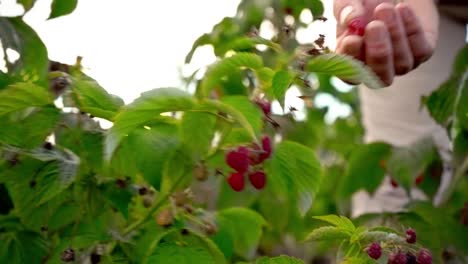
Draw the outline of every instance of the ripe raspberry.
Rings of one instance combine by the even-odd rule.
[[[364,36],[365,30],[366,25],[367,25],[366,21],[362,18],[356,18],[352,20],[351,20],[348,26],[348,33],[351,35],[355,35]]]
[[[237,172],[236,173],[232,173],[227,180],[229,184],[234,191],[239,192],[243,190],[245,186],[245,181],[243,173]]]
[[[410,253],[407,253],[406,256],[407,262],[405,263],[410,264],[415,264],[417,263],[416,258],[417,257]]]
[[[398,182],[395,182],[397,181],[392,178],[391,179],[391,184],[393,188],[398,188],[399,186]]]
[[[271,112],[271,103],[269,101],[261,99],[257,99],[255,102],[262,110],[264,114],[268,116]]]
[[[409,228],[411,229],[406,230],[406,239],[407,243],[414,244],[416,241],[416,233],[413,229]]]
[[[227,153],[226,158],[226,162],[230,167],[234,169],[238,172],[243,173],[247,171],[249,166],[249,150],[244,147],[240,147],[236,150],[234,150]]]
[[[271,140],[269,136],[264,136],[262,139],[262,145],[263,151],[264,152],[260,153],[260,160],[262,160],[262,161],[270,157],[271,155],[272,149]]]
[[[390,255],[388,263],[391,264],[405,264],[407,263],[407,259],[406,254],[402,253],[403,252],[399,252],[397,253],[393,253]]]
[[[380,244],[377,242],[373,242],[367,249],[366,251],[369,256],[370,257],[376,260],[380,258],[382,254],[382,250]]]
[[[432,264],[432,257],[430,251],[426,249],[421,249],[418,254],[417,259],[417,263],[422,264]]]
[[[418,175],[415,180],[415,184],[417,185],[421,184],[421,183],[424,179],[424,174],[422,173]]]
[[[261,190],[265,186],[266,182],[266,174],[262,171],[258,171],[253,173],[252,172],[249,176],[249,179],[251,183],[256,189]]]

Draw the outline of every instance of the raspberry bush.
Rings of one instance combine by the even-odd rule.
[[[0,70],[0,250],[0,263],[254,263],[258,264],[335,262],[340,263],[462,263],[467,257],[466,229],[467,209],[468,127],[467,48],[463,49],[454,64],[453,73],[435,92],[421,100],[436,122],[447,128],[452,140],[451,158],[442,160],[432,139],[423,139],[410,146],[392,146],[384,142],[364,144],[356,89],[345,92],[335,88],[336,77],[358,83],[365,83],[370,89],[381,88],[380,80],[362,64],[349,57],[332,53],[326,45],[329,35],[324,32],[305,44],[298,42],[296,34],[310,24],[318,27],[327,20],[320,0],[298,1],[288,0],[240,1],[237,16],[225,18],[196,40],[186,58],[187,64],[200,46],[211,45],[218,60],[197,75],[183,76],[193,93],[180,88],[161,88],[148,91],[127,106],[119,96],[111,95],[93,79],[82,72],[80,57],[73,66],[49,61],[46,48],[38,35],[20,17],[0,17],[0,32],[3,51],[13,49],[21,55],[17,61],[5,61],[6,71]],[[388,184],[405,193],[416,187],[425,193],[427,201],[410,201],[402,212],[364,215],[350,220],[350,198],[356,192],[363,189],[373,194],[381,184]],[[317,107],[317,97],[330,96],[351,109],[350,115],[331,122],[328,118],[331,109]],[[71,13],[77,4],[76,0],[52,0],[50,19]],[[366,23],[355,20],[349,28],[350,34],[363,35]],[[266,21],[273,26],[274,36],[266,40],[259,29]],[[298,91],[303,104],[291,105],[286,99],[292,90]],[[441,180],[447,172],[452,176],[445,189],[439,189]],[[312,14],[313,20],[309,24],[300,19],[303,12]],[[18,1],[28,12],[34,1]],[[106,130],[100,125],[102,120],[111,121],[112,127]]]

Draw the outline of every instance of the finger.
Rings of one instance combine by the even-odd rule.
[[[416,65],[421,63],[425,61],[431,57],[434,51],[435,47],[435,42],[430,41],[423,29],[421,24],[418,18],[411,8],[407,4],[401,3],[396,7],[402,19],[406,32],[409,43],[414,59]]]
[[[370,22],[366,28],[365,37],[364,35],[365,43],[365,62],[380,78],[388,87],[393,81],[394,75],[393,54],[390,35],[385,25],[382,21],[376,20],[371,22]]]
[[[396,74],[400,75],[405,74],[410,71],[413,67],[414,61],[413,55],[410,48],[403,23],[399,15],[393,5],[388,3],[383,3],[376,7],[374,14],[375,19],[379,20],[385,23],[390,34],[393,50],[393,56],[395,71]]]
[[[351,20],[359,17],[363,17],[365,15],[365,11],[363,5],[363,0],[335,0],[333,5],[334,9],[334,14],[337,21],[337,34],[338,36],[342,34]]]
[[[354,35],[349,35],[351,36],[344,36],[338,43],[336,50],[337,53],[341,54],[345,54],[353,57],[359,60],[363,60],[363,46],[364,40],[362,37]]]

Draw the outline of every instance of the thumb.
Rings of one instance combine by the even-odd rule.
[[[343,28],[347,27],[352,20],[359,17],[363,17],[365,15],[365,11],[363,3],[363,0],[334,0],[334,14],[339,28]]]

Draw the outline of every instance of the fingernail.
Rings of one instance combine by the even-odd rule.
[[[354,10],[355,9],[351,6],[348,6],[344,8],[343,9],[340,14],[340,24],[344,26],[345,26],[346,21],[348,17]]]

